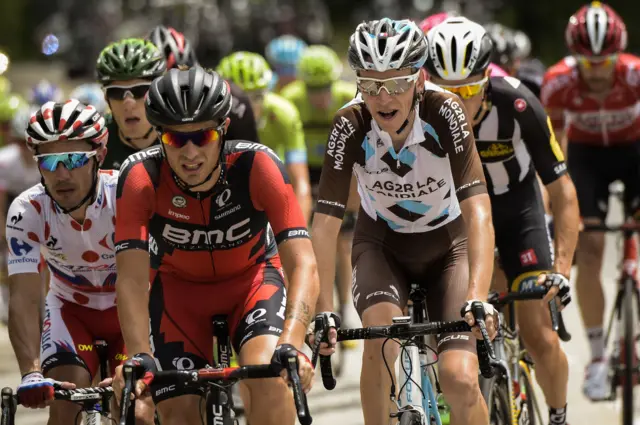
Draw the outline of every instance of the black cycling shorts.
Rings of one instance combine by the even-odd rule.
[[[535,177],[535,173],[531,173],[525,180],[505,194],[491,196],[493,221],[495,234],[495,242],[499,255],[501,264],[512,290],[526,289],[521,286],[534,284],[540,272],[552,270],[553,264],[553,244],[545,218],[544,207],[539,185]]]
[[[604,221],[608,213],[609,185],[619,179],[625,186],[624,198],[625,212],[629,217],[636,214],[640,208],[640,141],[627,144],[615,144],[607,147],[568,142],[568,170],[576,188],[581,216],[588,218],[598,218]]]

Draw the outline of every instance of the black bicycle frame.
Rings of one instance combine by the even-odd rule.
[[[224,382],[220,382],[221,385],[210,385],[206,394],[206,425],[234,425],[235,421],[235,413],[233,409],[233,400],[231,392],[231,386]],[[225,368],[230,367],[230,362],[232,350],[231,340],[226,316],[222,315],[212,317],[213,331],[213,335],[216,341],[216,367]]]

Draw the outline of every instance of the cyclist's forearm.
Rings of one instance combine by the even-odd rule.
[[[469,286],[467,292],[467,299],[475,299],[486,300],[490,287],[493,268],[494,246],[494,230],[492,222],[491,208],[488,194],[478,194],[462,201],[461,206],[467,230],[467,243],[469,267]]]
[[[306,222],[309,223],[311,217],[312,205],[311,188],[309,180],[307,163],[294,163],[288,165],[288,169],[296,197],[303,213]]]
[[[285,313],[284,329],[280,338],[280,343],[289,343],[301,349],[304,342],[306,331],[314,315],[314,309],[317,301],[319,290],[319,281],[316,264],[311,255],[309,260],[300,260],[290,276],[290,281],[287,292],[287,302]]]
[[[39,355],[40,351],[41,329],[39,320],[33,320],[40,317],[40,307],[42,300],[42,294],[39,282],[39,275],[34,274],[35,284],[17,281],[22,279],[15,275],[10,278],[11,284],[10,291],[8,328],[9,338],[16,356],[21,375],[40,370],[40,360]],[[46,339],[41,343],[46,344]],[[48,342],[53,344],[53,340]]]
[[[152,354],[149,341],[149,313],[147,307],[149,303],[149,282],[138,282],[133,279],[122,278],[118,277],[116,285],[118,315],[127,352],[131,354],[144,353]]]
[[[337,234],[333,235],[328,232],[322,227],[317,225],[318,214],[315,215],[312,230],[312,241],[317,263],[320,286],[320,291],[315,311],[319,312],[334,311],[334,285],[336,269],[336,258]]]
[[[562,274],[566,276],[570,275],[571,267],[579,233],[579,207],[575,188],[569,177],[566,175],[548,185],[555,228],[554,242],[555,254],[554,271]]]

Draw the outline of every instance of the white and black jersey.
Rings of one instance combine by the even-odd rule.
[[[537,172],[545,185],[551,183],[567,172],[563,154],[552,130],[550,122],[540,102],[532,92],[517,79],[512,77],[492,77],[487,93],[490,109],[479,124],[474,127],[477,149],[481,158],[488,188],[490,195],[501,195],[513,190],[529,176]]]

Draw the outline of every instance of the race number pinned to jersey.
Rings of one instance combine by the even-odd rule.
[[[538,260],[533,249],[528,249],[520,253],[520,257],[521,265],[524,266],[529,266],[538,264]]]
[[[520,98],[519,98],[514,101],[514,106],[515,110],[521,113],[524,112],[527,107],[527,103],[524,99]]]

